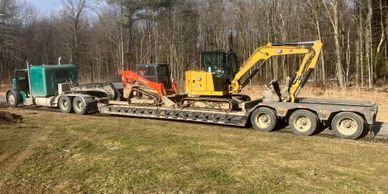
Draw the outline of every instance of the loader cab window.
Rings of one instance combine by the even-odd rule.
[[[169,71],[168,66],[164,65],[159,65],[157,69],[159,75],[165,76],[169,76]]]
[[[172,84],[170,79],[170,75],[169,66],[164,64],[159,64],[157,67],[158,76],[157,77],[157,82],[159,83],[163,83],[166,88],[171,88],[171,84]]]
[[[137,72],[142,76],[155,76],[156,74],[155,66],[151,65],[139,65],[137,68]]]

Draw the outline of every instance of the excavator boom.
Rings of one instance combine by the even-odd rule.
[[[248,84],[251,79],[259,70],[262,65],[270,58],[274,56],[290,55],[294,55],[303,54],[305,55],[301,64],[295,76],[291,81],[290,86],[288,91],[290,96],[291,102],[294,102],[296,97],[299,92],[300,88],[302,88],[307,81],[311,73],[314,69],[318,60],[322,45],[321,41],[314,41],[312,42],[282,43],[271,44],[271,42],[265,46],[258,48],[250,58],[242,65],[240,69],[236,74],[231,83],[231,87],[230,91],[232,94],[236,94],[240,93],[243,88]]]

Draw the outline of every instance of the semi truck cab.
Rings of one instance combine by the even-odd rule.
[[[30,105],[35,104],[45,106],[53,106],[55,102],[53,101],[52,97],[56,96],[60,93],[58,90],[58,85],[66,83],[74,83],[78,82],[78,73],[77,66],[73,64],[65,64],[61,65],[50,65],[28,66],[27,69],[16,69],[14,72],[14,77],[12,81],[12,89],[7,92],[7,102],[12,105],[15,106],[23,104],[24,105]]]

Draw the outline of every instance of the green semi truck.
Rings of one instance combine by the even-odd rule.
[[[26,105],[35,105],[37,106],[59,108],[63,112],[67,113],[74,112],[78,114],[88,114],[98,111],[97,103],[100,101],[116,99],[120,98],[120,92],[117,90],[121,87],[113,86],[113,83],[94,83],[82,85],[79,85],[78,74],[78,70],[77,66],[73,64],[45,65],[41,65],[33,66],[27,63],[27,69],[16,69],[14,72],[13,84],[12,89],[8,90],[6,94],[6,99],[9,104],[13,106]]]

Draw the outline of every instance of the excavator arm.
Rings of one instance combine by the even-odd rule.
[[[289,87],[288,92],[291,102],[295,102],[295,99],[300,90],[304,85],[307,81],[312,72],[316,66],[320,53],[323,44],[319,41],[315,41],[313,42],[282,43],[273,44],[269,43],[265,46],[258,48],[250,58],[242,65],[240,69],[236,74],[234,78],[231,83],[231,88],[230,90],[232,94],[236,94],[240,93],[242,89],[246,86],[253,77],[259,70],[264,63],[270,58],[274,56],[295,55],[304,54],[304,57],[300,66],[295,76],[291,81]]]

